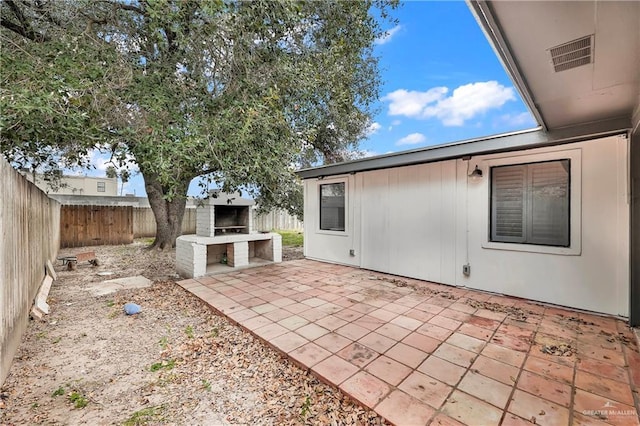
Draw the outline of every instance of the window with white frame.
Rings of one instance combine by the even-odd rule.
[[[106,186],[105,182],[97,182],[97,192],[106,192]]]
[[[490,207],[491,211],[490,232],[490,241],[562,247],[570,247],[570,193],[571,159],[557,160],[523,164],[491,167],[491,190]]]
[[[345,231],[345,182],[320,184],[320,229],[330,231]]]

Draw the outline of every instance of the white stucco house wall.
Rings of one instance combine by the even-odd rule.
[[[307,258],[512,296],[629,318],[632,325],[640,323],[640,212],[638,192],[640,176],[640,4],[633,2],[496,2],[474,1],[467,2],[539,125],[535,129],[302,170],[298,174],[304,180],[305,254]],[[574,63],[557,63],[552,50],[556,47],[581,49],[589,54]]]

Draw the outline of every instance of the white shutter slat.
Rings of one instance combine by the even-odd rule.
[[[522,166],[506,166],[492,168],[492,240],[504,242],[524,242],[525,236],[525,224],[524,220],[525,204],[525,187],[526,169]]]
[[[529,165],[530,193],[530,213],[529,224],[530,234],[527,241],[534,244],[540,244],[558,246],[569,246],[569,160],[563,160]]]

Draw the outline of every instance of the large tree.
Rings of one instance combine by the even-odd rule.
[[[301,194],[293,172],[297,165],[339,161],[366,132],[380,85],[377,61],[372,52],[374,40],[382,34],[379,20],[370,15],[374,11],[385,19],[395,1],[248,1],[142,0],[50,1],[5,1],[2,5],[2,66],[13,70],[19,64],[28,83],[20,87],[40,85],[37,100],[3,75],[0,107],[11,112],[3,118],[0,142],[9,159],[28,158],[46,166],[82,162],[88,149],[97,146],[111,151],[115,162],[133,159],[140,170],[157,223],[156,247],[172,246],[180,231],[188,185],[194,177],[204,176],[226,191],[242,188],[252,193],[263,206],[279,206],[292,210]],[[44,131],[32,132],[32,123],[47,118],[56,129],[53,136]],[[54,86],[62,79],[69,99],[62,108]],[[43,77],[26,72],[31,61],[48,71]],[[40,99],[49,92],[54,99]]]

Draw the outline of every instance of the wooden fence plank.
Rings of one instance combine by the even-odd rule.
[[[129,244],[133,242],[134,235],[133,228],[133,206],[104,206],[64,205],[61,210],[61,247],[77,247],[97,245],[110,245]]]

